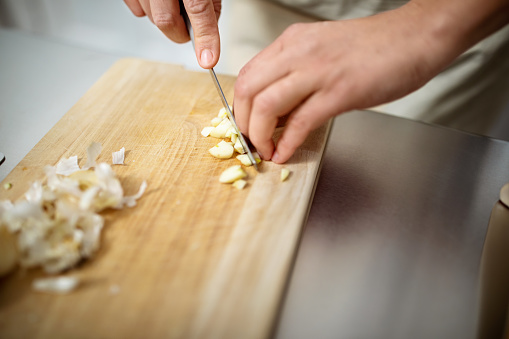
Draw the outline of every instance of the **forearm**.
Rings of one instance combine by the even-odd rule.
[[[445,67],[458,56],[472,46],[509,23],[509,0],[413,0],[401,8],[403,15],[411,17],[415,24],[421,31],[424,42],[423,47],[429,55],[431,63],[435,63],[437,67]]]

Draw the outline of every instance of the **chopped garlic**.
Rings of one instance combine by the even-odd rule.
[[[261,161],[260,155],[256,152],[252,152],[252,154],[254,158],[257,163],[257,164],[261,163],[262,159]]]
[[[220,159],[228,159],[232,157],[234,150],[233,146],[223,140],[221,142],[210,149],[209,148],[209,153],[213,156]]]
[[[225,118],[216,117],[211,120],[211,124],[213,127],[217,127],[224,119]]]
[[[216,116],[219,118],[223,118],[227,117],[227,112],[225,107],[222,107],[219,111],[218,115]],[[231,105],[230,108],[231,110]]]
[[[280,178],[281,182],[285,181],[289,176],[291,172],[286,168],[282,168]]]
[[[112,164],[124,164],[125,152],[125,147],[122,147],[119,151],[115,152],[112,153]]]
[[[252,166],[252,164],[247,154],[243,154],[241,155],[237,155],[236,158],[240,161],[242,165],[247,166]]]
[[[247,182],[246,181],[242,179],[237,179],[239,180],[234,181],[232,185],[233,186],[239,190],[242,190],[247,184]]]
[[[236,151],[241,154],[247,153],[246,152],[243,147],[241,143],[240,138],[238,138],[235,142],[234,147],[235,151]]]
[[[229,119],[223,119],[219,125],[218,125],[211,131],[209,135],[213,137],[220,138],[225,138],[225,136],[228,130],[232,125]]]
[[[213,127],[207,126],[209,127],[204,127],[201,132],[201,135],[204,137],[206,137],[210,135],[210,132],[215,128]]]
[[[76,288],[79,284],[79,280],[75,277],[68,277],[63,276],[59,277],[55,277],[35,279],[32,284],[32,288],[37,291],[50,293],[65,294],[70,292]]]
[[[225,135],[226,138],[230,138],[231,140],[232,135],[236,135],[237,133],[235,129],[235,127],[233,127],[233,124],[227,131],[225,134]]]
[[[247,176],[246,172],[242,169],[240,165],[235,165],[226,169],[220,176],[219,181],[222,183],[232,183],[237,180],[245,178]]]
[[[230,138],[232,143],[235,144],[238,138],[238,135],[236,133],[232,133]]]
[[[235,151],[240,154],[237,158],[244,166],[251,166],[252,164],[241,142],[237,131],[228,117],[228,113],[225,108],[221,108],[217,116],[212,119],[211,123],[213,127],[204,127],[201,133],[204,137],[210,136],[216,138],[225,139],[210,149],[209,148],[209,153],[213,156],[220,159],[230,159]],[[247,176],[247,175],[240,165],[236,165],[229,168],[222,173],[219,180],[223,183],[234,183],[233,186],[239,189],[243,189],[247,183],[243,178]],[[257,164],[262,161],[261,160],[258,154],[254,151],[253,155]]]
[[[252,163],[250,159],[249,158],[248,154],[241,154],[236,157],[243,165],[248,166],[252,166]],[[257,164],[261,162],[261,160],[257,152],[252,152],[253,156]]]

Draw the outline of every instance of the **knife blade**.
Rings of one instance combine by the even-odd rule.
[[[238,127],[232,112],[223,91],[215,72],[213,68],[210,68],[209,71],[222,103],[226,111],[227,115],[233,126],[237,134],[242,146],[254,168],[258,171],[257,163],[244,138]],[[180,7],[180,12],[185,21],[192,43],[194,49],[195,45],[193,30],[182,0],[179,1]]]

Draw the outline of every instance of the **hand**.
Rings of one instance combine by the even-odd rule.
[[[248,136],[262,158],[279,163],[285,163],[305,140],[309,133],[334,116],[350,110],[368,108],[397,99],[419,88],[449,64],[461,52],[446,48],[439,38],[423,29],[429,23],[423,19],[419,7],[409,5],[396,10],[365,18],[352,20],[306,24],[297,24],[290,27],[273,43],[254,58],[240,71],[235,87],[234,110],[240,131]],[[276,146],[272,139],[279,118],[288,115],[286,126]]]
[[[416,27],[395,12],[354,20],[292,25],[272,44],[253,59],[241,70],[235,86],[234,110],[239,129],[248,136],[260,155],[266,160],[272,159],[276,163],[285,163],[312,131],[334,116],[349,110],[367,108],[398,98],[420,87],[436,73],[434,69],[429,69],[427,60],[423,59],[418,52],[426,42],[422,40]],[[272,139],[279,118],[289,114],[288,120],[276,148]]]
[[[221,11],[221,0],[184,0],[184,4],[194,31],[196,56],[201,67],[206,69],[214,67],[217,63],[219,59],[220,49],[220,40],[217,22]],[[123,0],[127,5],[135,16],[141,17],[146,15],[168,38],[177,43],[183,43],[189,41],[190,39],[185,23],[180,13],[179,0]]]

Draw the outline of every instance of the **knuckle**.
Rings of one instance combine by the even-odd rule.
[[[276,100],[277,99],[268,92],[266,92],[261,94],[257,95],[253,101],[253,107],[256,112],[262,116],[266,116],[275,106]]]
[[[237,79],[243,79],[246,75],[248,72],[249,68],[249,64],[248,64],[241,68],[241,70],[239,72]]]
[[[297,130],[301,133],[302,133],[306,134],[310,132],[310,122],[305,118],[299,115],[300,116],[296,116],[292,117],[288,123],[293,129]]]
[[[191,15],[198,15],[207,12],[209,4],[209,1],[199,0],[189,0],[185,3],[187,4],[186,8],[187,12]]]
[[[216,13],[216,16],[218,19],[221,13],[222,5],[222,0],[213,0],[213,4],[215,13]]]
[[[235,96],[235,97],[239,99],[244,100],[250,97],[250,86],[242,79],[237,81],[234,88]]]
[[[295,24],[291,24],[288,28],[287,27],[283,33],[283,35],[290,37],[299,36],[301,31],[302,31],[303,27],[306,24],[300,23],[293,23]]]
[[[155,14],[153,17],[153,21],[156,26],[162,31],[170,29],[174,27],[175,27],[175,19],[171,14],[161,13],[159,14]]]

